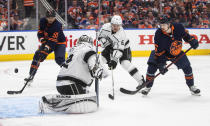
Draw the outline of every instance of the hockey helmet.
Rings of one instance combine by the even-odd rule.
[[[93,45],[93,41],[92,37],[90,37],[86,35],[83,35],[79,37],[77,41],[77,44],[80,44],[84,42],[89,43],[92,45]]]
[[[122,18],[118,15],[114,15],[111,20],[111,24],[123,25],[122,24]]]
[[[162,15],[158,18],[158,22],[161,24],[166,24],[170,23],[170,17],[166,15]]]
[[[55,11],[54,10],[52,11],[47,11],[46,13],[46,17],[55,17],[56,15]]]

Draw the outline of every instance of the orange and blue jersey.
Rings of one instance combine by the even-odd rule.
[[[182,43],[183,45],[182,39],[184,39],[184,41],[189,42],[192,38],[189,34],[185,29],[182,24],[174,23],[172,23],[171,26],[170,25],[172,31],[171,34],[168,34],[163,31],[159,28],[157,30],[155,34],[154,40],[155,44],[155,56],[157,60],[159,63],[164,62],[165,62],[165,59],[172,59],[177,57],[182,51]]]
[[[37,35],[40,41],[41,38],[44,38],[48,40],[48,42],[58,44],[66,44],[65,40],[65,36],[63,32],[62,24],[56,20],[51,24],[48,23],[46,18],[41,18],[43,19],[40,19],[39,29]]]

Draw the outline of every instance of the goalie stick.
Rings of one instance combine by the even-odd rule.
[[[96,65],[99,65],[99,61],[98,46],[98,31],[100,28],[100,12],[101,0],[98,1],[98,7],[99,5],[98,10],[98,14],[99,22],[99,26],[97,30],[96,28]],[[97,107],[99,107],[99,82],[98,78],[95,78],[95,89],[97,101]]]
[[[152,81],[161,74],[160,71],[157,75],[150,80],[142,84],[142,85],[138,87],[139,88],[133,91],[129,90],[128,90],[124,88],[120,88],[120,91],[125,94],[128,94],[133,95],[137,93],[138,92]],[[188,49],[181,55],[167,66],[166,69],[168,68],[175,63],[189,51],[193,48],[191,47]]]

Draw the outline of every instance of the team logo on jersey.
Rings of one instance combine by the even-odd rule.
[[[180,55],[180,53],[182,49],[182,41],[178,41],[177,40],[173,41],[170,48],[170,52],[173,56],[177,56],[179,53]]]

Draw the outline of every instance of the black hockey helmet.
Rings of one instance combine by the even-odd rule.
[[[165,24],[170,23],[170,17],[167,15],[162,15],[158,18],[158,22],[161,24]]]
[[[46,13],[46,17],[55,17],[56,15],[55,11],[54,10],[52,11],[47,11]]]
[[[77,41],[77,44],[80,44],[84,42],[89,43],[92,45],[93,43],[93,39],[90,37],[86,35],[83,35],[79,37]]]

